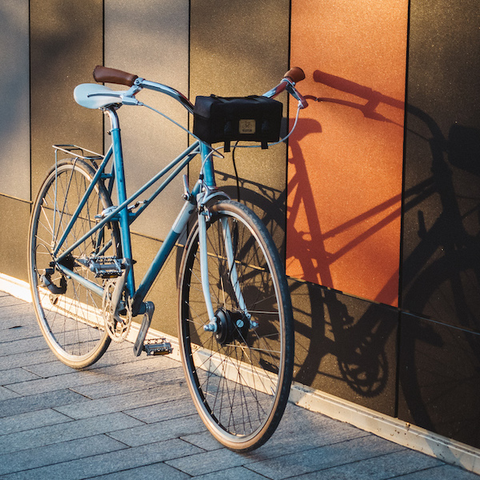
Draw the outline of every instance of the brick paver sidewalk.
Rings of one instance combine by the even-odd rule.
[[[446,464],[439,460],[405,448],[341,422],[336,421],[290,404],[278,430],[266,445],[250,454],[238,454],[225,449],[210,436],[193,408],[184,380],[182,366],[176,361],[167,357],[134,358],[131,344],[114,345],[94,367],[84,371],[75,371],[61,364],[48,349],[36,324],[32,306],[0,291],[0,479],[56,479],[67,480],[92,478],[117,479],[240,479],[347,479],[460,480],[479,479],[476,475]]]

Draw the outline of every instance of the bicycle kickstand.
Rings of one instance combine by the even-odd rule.
[[[153,355],[164,355],[172,353],[173,350],[171,344],[164,338],[152,339],[146,340],[146,335],[151,323],[155,308],[153,303],[149,301],[150,302],[146,302],[146,309],[138,335],[134,345],[134,352],[135,356],[139,356],[143,350],[146,352],[148,356]]]

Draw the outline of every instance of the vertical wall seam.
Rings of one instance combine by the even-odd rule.
[[[283,256],[283,261],[286,271],[287,259],[287,244],[288,240],[287,233],[288,209],[288,189],[289,167],[289,145],[290,139],[287,139],[287,142],[285,152],[285,158],[286,166],[285,170],[284,203],[284,239],[283,243],[284,247]],[[287,60],[287,69],[291,68],[290,61],[291,63],[291,52],[292,30],[292,0],[289,0],[289,4],[288,13],[289,17],[288,22],[288,37]],[[288,131],[290,120],[290,99],[287,95],[287,131]]]
[[[408,84],[409,62],[410,25],[411,7],[411,0],[409,0],[407,10],[407,26],[405,74],[404,114],[403,131],[403,147],[402,170],[402,185],[400,225],[399,262],[398,304],[397,336],[396,347],[396,374],[394,416],[398,418],[400,387],[400,368],[401,336],[403,299],[402,295],[403,275],[403,257],[404,235],[405,221],[404,223],[405,205],[405,195],[406,181],[405,177],[406,163],[406,152],[407,128]]]
[[[191,19],[192,15],[191,8],[191,0],[188,0],[188,12],[187,45],[187,95],[190,101],[192,101],[190,97],[191,95],[191,29],[192,23]],[[189,130],[193,129],[191,124],[192,120],[190,114],[187,114],[187,127]],[[187,132],[187,145],[188,147],[190,137]]]
[[[33,191],[33,183],[32,179],[33,175],[32,142],[32,52],[31,17],[31,0],[28,0],[28,69],[28,73],[29,97],[28,101],[29,107],[28,115],[29,145],[29,195],[30,205],[32,205],[34,196]],[[30,212],[31,214],[31,207]]]
[[[191,98],[191,39],[192,17],[192,7],[191,0],[188,0],[188,7],[187,46],[187,91],[186,93],[189,100],[193,103]],[[187,111],[187,128],[189,131],[193,131],[192,116]],[[190,183],[190,176],[191,168],[189,163],[186,167],[187,182]],[[186,132],[186,142],[188,147],[190,141],[190,136],[188,132]],[[187,231],[186,229],[187,237],[189,234],[189,228],[187,224]],[[191,189],[191,185],[187,185]]]
[[[105,33],[106,29],[106,0],[102,0],[102,65],[105,66],[105,49],[106,37]],[[102,115],[102,152],[105,156],[106,134],[105,136],[106,131],[105,120],[105,115]]]

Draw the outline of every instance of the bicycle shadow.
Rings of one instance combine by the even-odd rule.
[[[480,330],[478,300],[480,272],[479,250],[480,228],[480,194],[476,177],[480,174],[480,131],[454,123],[445,137],[436,122],[426,112],[357,83],[317,70],[313,76],[316,82],[365,100],[350,99],[309,95],[311,99],[361,111],[364,117],[378,122],[397,123],[376,110],[381,103],[407,111],[407,133],[422,142],[427,149],[423,157],[421,173],[406,171],[407,179],[403,194],[404,244],[402,266],[400,310],[371,303],[364,311],[339,292],[310,285],[302,296],[311,300],[311,305],[300,312],[305,318],[295,326],[302,339],[295,379],[308,385],[325,385],[331,393],[350,398],[338,381],[342,382],[361,399],[380,396],[389,385],[400,390],[410,417],[417,424],[434,431],[438,430],[438,419],[432,417],[435,395],[443,396],[451,402],[451,385],[463,383],[467,374],[455,371],[456,378],[444,378],[434,386],[425,384],[432,379],[421,378],[417,372],[433,367],[444,372],[440,365],[423,364],[426,360],[418,355],[426,348],[440,356],[449,338],[431,322],[408,322],[408,329],[395,331],[401,311],[476,331]],[[300,202],[310,202],[311,186],[303,184],[289,202],[289,242],[292,231],[291,227]],[[467,334],[462,348],[470,351],[471,362],[480,370],[480,336]],[[316,242],[323,241],[317,214],[310,209],[307,213],[309,227],[317,234]],[[305,168],[300,140],[291,144],[296,169]],[[303,232],[293,232],[293,241],[301,243],[300,251],[310,251]],[[326,362],[328,354],[334,358],[340,378],[330,381],[319,377],[332,377],[332,365]],[[321,278],[329,279],[328,262],[332,259],[325,254]],[[399,198],[393,197],[375,208],[381,212]],[[362,222],[372,212],[366,212],[350,222]],[[389,283],[397,281],[397,273],[385,284],[384,291],[389,292]],[[299,259],[306,270],[312,269],[311,261]],[[437,318],[442,305],[450,317]],[[456,191],[464,184],[468,189],[460,197]],[[396,363],[400,360],[400,377],[396,380]],[[370,235],[382,225],[377,225],[363,234]],[[357,238],[345,248],[353,247],[361,239]],[[394,354],[398,338],[399,358]],[[289,183],[289,191],[297,185]],[[431,208],[433,198],[437,208]]]
[[[296,353],[295,380],[344,397],[364,401],[384,395],[391,396],[396,388],[397,335],[402,335],[401,362],[411,371],[416,369],[415,351],[424,347],[441,349],[445,341],[441,334],[429,323],[421,322],[409,326],[408,336],[397,332],[400,311],[395,308],[349,297],[333,289],[322,288],[312,282],[301,283],[290,281],[294,309],[296,336]],[[427,301],[421,293],[431,289],[419,289],[416,280],[421,277],[421,283],[436,285],[439,274],[432,269],[422,273],[431,262],[435,252],[447,243],[443,236],[451,236],[450,244],[473,256],[478,246],[478,236],[466,236],[463,224],[466,215],[471,219],[473,213],[479,211],[478,202],[465,214],[455,208],[456,198],[448,171],[452,168],[478,175],[480,170],[475,152],[480,150],[477,130],[456,125],[451,127],[448,138],[444,138],[436,122],[424,112],[412,106],[345,79],[318,71],[313,75],[317,83],[325,83],[338,90],[345,91],[360,99],[328,98],[309,95],[310,100],[314,99],[361,111],[364,117],[379,122],[396,123],[375,109],[382,103],[407,111],[422,125],[409,130],[428,146],[427,178],[413,179],[403,192],[403,214],[412,216],[415,244],[402,260],[402,307],[412,313],[425,314],[423,306]],[[330,266],[335,257],[328,253],[324,243],[326,237],[313,201],[313,192],[302,150],[302,142],[309,135],[322,135],[322,126],[318,121],[311,119],[299,119],[298,130],[302,135],[290,137],[291,160],[294,170],[288,181],[288,241],[297,244],[297,250],[307,253],[294,260],[300,262],[304,271],[318,276],[327,283],[332,277]],[[286,234],[282,214],[287,193],[264,186],[260,196],[254,191],[261,187],[241,178],[242,187],[249,193],[244,194],[244,201],[258,206],[257,211],[274,232]],[[421,397],[418,378],[411,374],[401,378],[407,402],[426,426],[431,427],[431,422],[426,420],[428,407],[418,407],[424,401]],[[340,226],[332,234],[386,211],[400,199],[396,195]],[[395,209],[345,246],[342,251],[350,249],[380,229],[401,212]],[[443,207],[434,219],[428,218],[428,201],[434,196],[440,197]],[[301,207],[305,210],[308,232],[292,229]],[[384,285],[383,292],[392,292],[391,285],[399,281],[397,271]],[[461,304],[462,294],[457,291],[455,303]],[[463,267],[452,261],[453,272]],[[279,247],[283,251],[285,246],[284,239]],[[472,262],[476,274],[480,271]],[[312,251],[317,255],[313,262]],[[469,316],[463,315],[463,322]]]

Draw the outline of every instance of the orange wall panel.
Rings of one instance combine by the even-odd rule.
[[[290,143],[288,183],[287,251],[287,275],[334,288],[361,297],[397,306],[400,241],[400,215],[402,180],[404,107],[408,0],[322,0],[292,0],[291,64],[301,66],[308,77],[299,86],[300,91],[310,97],[308,108],[301,112],[299,124]]]

